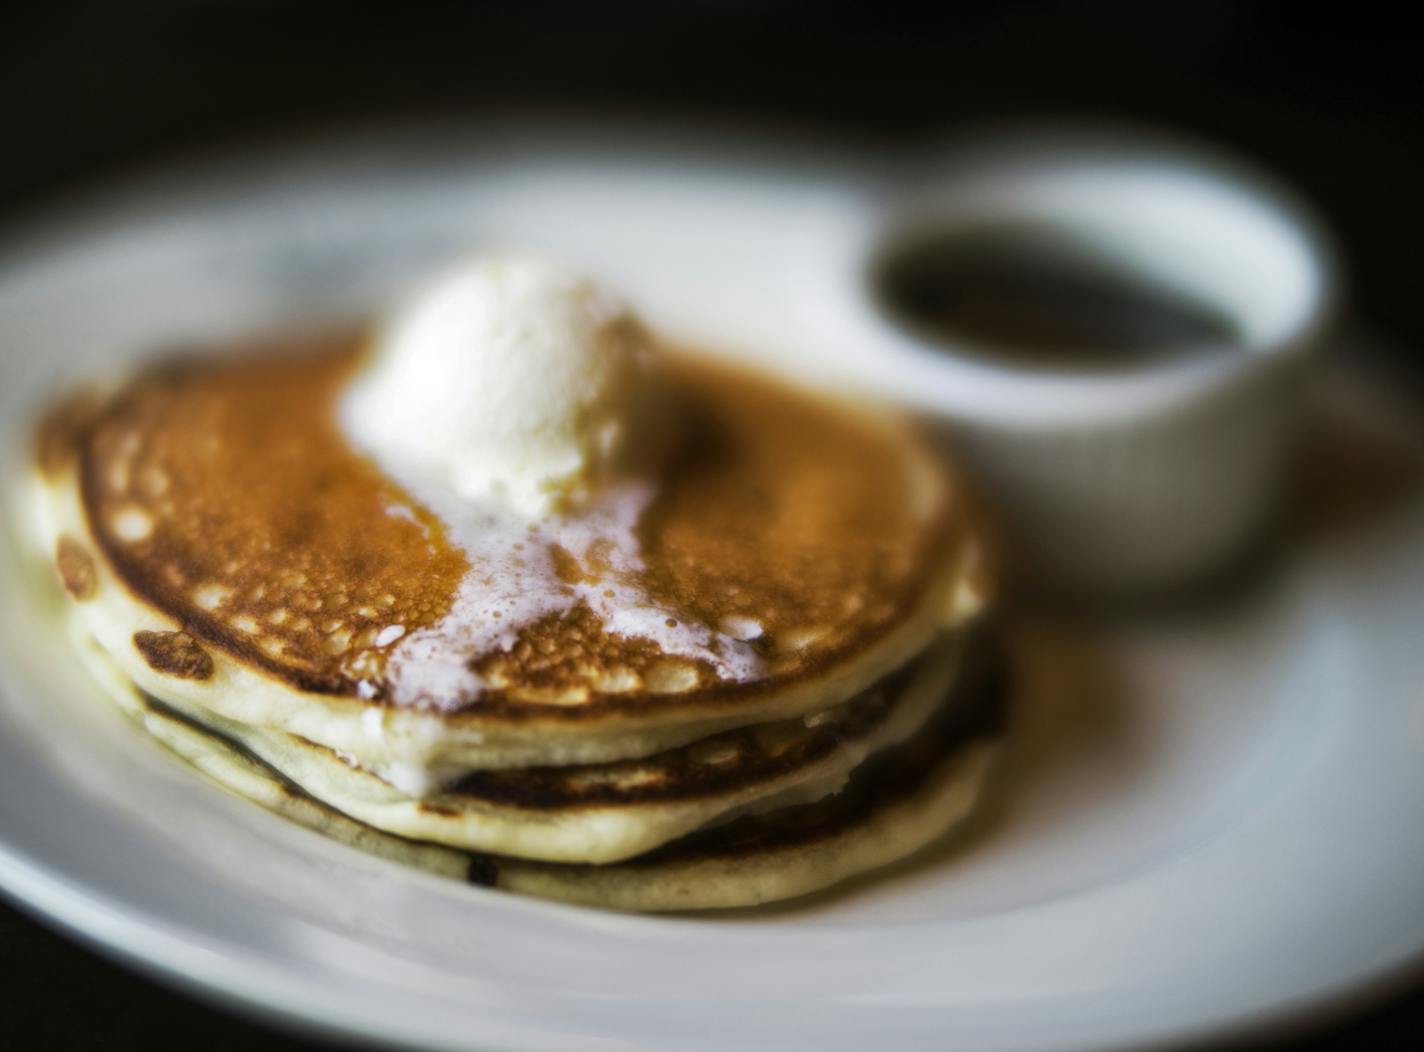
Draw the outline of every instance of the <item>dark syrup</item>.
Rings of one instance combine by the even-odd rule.
[[[1236,325],[1223,311],[1131,271],[1080,236],[1058,228],[1028,224],[991,226],[909,241],[884,257],[875,274],[876,294],[893,315],[928,338],[1018,364],[1056,367],[1131,368],[1179,354],[1224,352],[1240,340]]]

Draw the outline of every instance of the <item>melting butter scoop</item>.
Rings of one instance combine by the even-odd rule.
[[[495,499],[536,520],[580,500],[616,473],[629,453],[647,395],[652,349],[641,325],[620,300],[590,280],[544,260],[523,256],[490,255],[474,258],[451,269],[404,305],[379,331],[365,365],[353,381],[342,405],[343,424],[356,445],[471,500]]]

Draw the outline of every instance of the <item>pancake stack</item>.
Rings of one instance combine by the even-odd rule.
[[[808,893],[903,857],[942,835],[971,812],[995,751],[1000,693],[975,622],[988,600],[981,545],[955,477],[902,420],[814,397],[762,376],[667,352],[664,373],[680,424],[655,472],[616,484],[597,500],[515,531],[495,518],[467,518],[402,485],[354,448],[339,423],[339,402],[359,364],[363,334],[347,333],[163,362],[100,394],[79,395],[50,411],[38,430],[34,474],[39,541],[64,590],[78,649],[126,711],[158,741],[224,787],[348,844],[436,872],[529,894],[626,910],[680,910],[753,905]]]

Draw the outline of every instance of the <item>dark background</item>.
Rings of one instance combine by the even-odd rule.
[[[677,122],[746,121],[863,138],[868,149],[891,149],[988,119],[1064,115],[1145,120],[1215,140],[1271,167],[1294,183],[1328,219],[1343,249],[1355,321],[1381,337],[1397,367],[1424,378],[1424,314],[1419,309],[1424,213],[1416,201],[1424,182],[1424,87],[1418,34],[1410,31],[1407,5],[1098,2],[1081,4],[850,4],[735,0],[382,4],[240,0],[11,0],[0,8],[0,224],[126,173],[237,140],[294,135],[327,124],[438,113],[608,111],[653,115]],[[214,1050],[272,1047],[264,1033],[202,1009],[108,965],[0,907],[0,1048],[140,1049],[178,1042]],[[1424,998],[1407,995],[1293,1049],[1412,1049],[1424,1046]]]
[[[529,0],[425,4],[230,0],[7,0],[0,12],[0,122],[5,144],[0,172],[0,217],[122,170],[235,139],[301,131],[314,125],[437,111],[614,109],[681,119],[734,118],[860,135],[872,146],[890,147],[972,121],[1044,114],[1101,115],[1162,123],[1222,142],[1284,173],[1324,211],[1342,240],[1361,316],[1398,341],[1420,345],[1424,327],[1416,291],[1424,216],[1416,201],[1424,180],[1424,121],[1420,45],[1403,5],[1216,2],[1040,4],[761,2],[750,0]]]

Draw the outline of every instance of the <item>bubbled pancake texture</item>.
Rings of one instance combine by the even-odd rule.
[[[357,359],[355,338],[348,337],[296,353],[243,354],[227,360],[181,363],[144,373],[97,413],[79,444],[81,485],[92,529],[107,559],[133,590],[196,636],[304,689],[380,699],[386,657],[399,640],[441,619],[470,565],[431,514],[350,447],[335,423],[334,404]],[[688,426],[637,526],[644,564],[637,584],[675,616],[752,640],[768,683],[831,664],[896,623],[919,598],[930,567],[950,543],[947,485],[910,466],[904,433],[855,418],[767,381],[689,360],[673,359],[671,391]],[[623,697],[677,693],[717,685],[719,672],[706,662],[664,653],[651,641],[609,634],[584,607],[523,626],[509,649],[493,647],[470,662],[485,685],[481,700],[594,707]],[[561,577],[598,574],[597,543],[578,565],[554,552]]]

